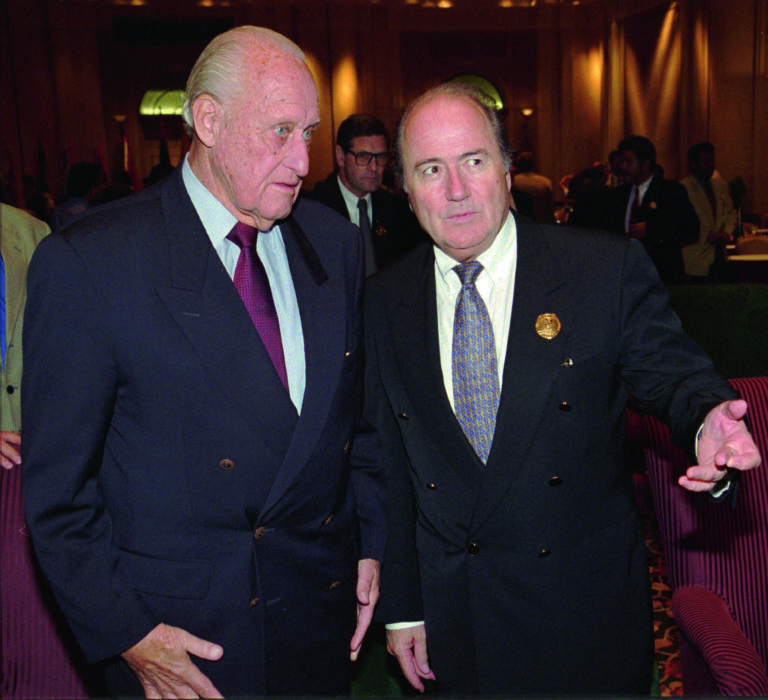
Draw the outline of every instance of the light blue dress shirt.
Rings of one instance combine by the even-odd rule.
[[[299,309],[280,226],[275,225],[268,231],[259,233],[257,240],[257,252],[266,270],[279,322],[291,400],[300,413],[306,384],[306,371],[303,334]],[[238,220],[226,208],[197,178],[185,158],[182,167],[182,177],[188,193],[206,231],[229,276],[233,279],[240,252],[239,246],[225,238]]]

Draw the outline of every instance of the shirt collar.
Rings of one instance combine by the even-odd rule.
[[[185,156],[182,167],[182,177],[189,196],[214,247],[218,246],[233,228],[237,220],[215,196],[206,188],[193,172],[188,162],[188,156]]]
[[[637,186],[637,189],[639,193],[641,201],[644,197],[646,192],[652,181],[654,176],[652,174],[646,181]]]
[[[509,270],[513,269],[512,264],[516,249],[516,226],[514,217],[510,212],[490,247],[478,256],[477,260],[482,264],[485,271],[487,271],[495,285],[499,284],[509,276]],[[443,280],[447,282],[452,277],[458,280],[457,276],[452,271],[459,263],[435,245],[434,247],[436,267]]]
[[[355,194],[348,190],[337,174],[337,180],[343,197],[348,208],[353,210],[357,210],[359,198]],[[370,211],[371,199],[371,193],[366,193],[365,197],[361,198],[366,200]]]

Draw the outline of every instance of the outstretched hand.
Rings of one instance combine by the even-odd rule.
[[[761,464],[761,456],[743,419],[747,411],[747,402],[740,399],[725,402],[712,409],[707,415],[703,424],[697,448],[698,464],[689,468],[679,480],[680,485],[692,491],[710,491],[726,474],[726,468],[745,470],[755,468]]]

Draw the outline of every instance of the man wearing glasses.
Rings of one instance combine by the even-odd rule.
[[[389,150],[389,134],[383,123],[373,115],[353,114],[346,118],[338,129],[335,150],[337,171],[316,185],[309,196],[333,209],[359,226],[363,238],[367,276],[393,261],[420,242],[427,240],[405,199],[382,187],[384,175],[391,158]]]

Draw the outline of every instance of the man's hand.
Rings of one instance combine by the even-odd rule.
[[[8,470],[21,465],[21,435],[17,433],[9,431],[0,431],[0,466]]]
[[[645,237],[646,233],[646,222],[637,222],[630,225],[628,234],[630,238],[641,239]]]
[[[189,654],[208,660],[214,661],[219,659],[223,653],[222,647],[194,636],[182,629],[160,624],[132,648],[121,654],[141,682],[147,698],[224,698],[210,681],[191,661]]]
[[[707,491],[712,489],[717,481],[721,480],[726,474],[726,467],[742,470],[746,470],[759,466],[761,462],[761,456],[743,420],[747,410],[747,403],[743,400],[733,400],[722,403],[710,411],[704,421],[698,446],[698,465],[689,468],[679,480],[680,485],[692,491]]]
[[[355,662],[358,657],[366,632],[371,622],[375,606],[379,596],[380,563],[373,559],[363,559],[358,562],[358,576],[356,592],[358,604],[357,609],[357,626],[350,644],[350,659]]]
[[[426,632],[424,624],[398,629],[386,629],[388,652],[396,657],[404,675],[411,685],[420,692],[424,692],[425,688],[422,679],[434,680],[435,676],[428,663]]]

